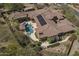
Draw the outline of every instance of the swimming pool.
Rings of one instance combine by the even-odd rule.
[[[30,34],[33,33],[33,29],[32,25],[27,23],[25,26],[25,31]]]

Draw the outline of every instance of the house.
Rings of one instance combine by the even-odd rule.
[[[25,12],[14,12],[12,13],[11,13],[9,17],[13,19],[19,19],[25,17],[27,17],[27,13]]]
[[[0,15],[4,13],[8,13],[13,11],[7,10],[9,9],[0,8]]]
[[[28,4],[24,4],[24,8],[25,6],[24,11],[27,12],[35,10],[34,4],[30,4],[26,3]]]
[[[29,19],[27,20],[32,21],[37,24],[37,28],[35,28],[37,37],[40,39],[50,37],[60,36],[59,35],[73,31],[74,31],[74,27],[73,24],[66,19],[63,14],[55,10],[53,10],[50,8],[43,8],[45,9],[40,9],[35,11],[25,12],[15,12],[9,16],[14,19],[21,19],[21,21],[23,17],[28,17]]]
[[[0,10],[0,15],[1,17],[2,13],[6,12],[6,9],[5,11],[2,7]]]
[[[74,27],[72,23],[67,20],[62,13],[57,12],[56,10],[52,10],[50,7],[50,9],[48,8],[44,8],[46,9],[42,9],[34,11],[29,13],[28,15],[31,19],[31,20],[36,22],[37,26],[36,31],[36,33],[39,39],[40,38],[52,37],[60,34],[69,32],[74,31]]]
[[[0,20],[0,24],[2,24],[2,25],[7,23],[5,21],[1,16]]]
[[[20,23],[19,28],[21,31],[25,30],[25,22],[21,22],[23,23]]]
[[[33,7],[28,7],[24,8],[25,13],[26,12],[33,11],[36,9]]]
[[[25,21],[28,21],[29,20],[28,13],[29,12],[14,12],[10,14],[9,15],[10,20],[18,20],[19,23],[21,23]]]

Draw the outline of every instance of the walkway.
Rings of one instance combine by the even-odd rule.
[[[68,36],[64,39],[64,40],[56,42],[56,43],[49,44],[47,41],[42,43],[41,46],[41,47],[46,48],[51,45],[58,43],[62,43],[67,41],[71,36],[72,35]]]
[[[47,42],[43,42],[41,45],[42,48],[46,48],[50,45],[52,45],[48,43],[50,42],[45,41]]]
[[[72,5],[67,5],[72,8],[78,12],[79,12],[79,9],[76,8]]]
[[[71,36],[67,36],[64,40],[58,42],[61,43],[66,42]]]

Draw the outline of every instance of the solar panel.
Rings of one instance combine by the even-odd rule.
[[[39,23],[40,21],[41,26],[42,26],[47,24],[43,17],[40,15],[37,16]]]

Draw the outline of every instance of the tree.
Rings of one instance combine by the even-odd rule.
[[[0,8],[3,8],[4,6],[1,2],[0,4]]]
[[[73,35],[69,38],[70,41],[78,39],[76,38],[78,37],[74,34],[71,34]]]
[[[69,7],[67,6],[69,5],[62,5],[62,7],[61,7],[63,10],[63,14],[64,14],[67,19],[68,17],[68,20],[74,23],[76,20],[74,13],[75,13],[74,10]]]
[[[13,6],[14,5],[9,3],[7,4],[8,3],[4,4],[4,9],[11,10]]]
[[[41,47],[41,42],[35,42],[33,49],[38,52],[43,49]]]
[[[19,47],[16,45],[12,45],[14,44],[10,45],[9,44],[6,48],[5,46],[5,50],[4,48],[1,52],[0,50],[0,55],[1,55],[4,56],[2,55],[7,56],[33,56],[38,55],[37,52],[38,51],[36,51],[32,48],[29,46],[26,48]]]
[[[47,40],[49,43],[49,44],[54,43],[54,39],[52,37],[48,37]]]
[[[4,6],[5,9],[10,10],[22,10],[24,7],[24,5],[19,3],[20,4],[10,3],[5,3]]]

